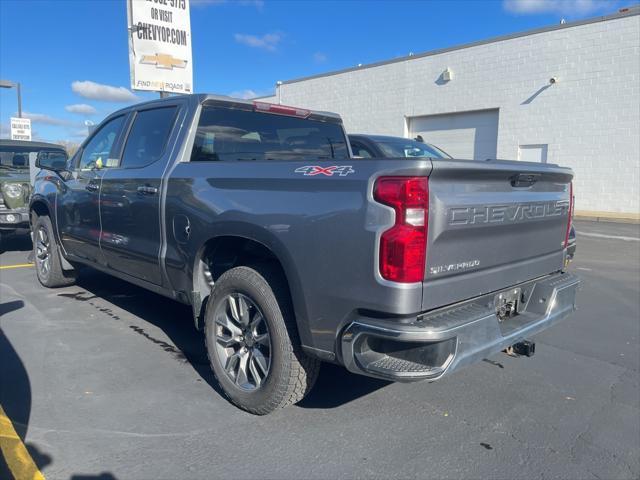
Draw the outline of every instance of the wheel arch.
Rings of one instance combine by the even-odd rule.
[[[268,262],[277,266],[284,279],[289,291],[289,295],[294,311],[299,334],[303,344],[310,333],[301,319],[305,318],[306,312],[303,301],[300,297],[301,291],[298,274],[290,257],[278,239],[272,236],[265,235],[261,238],[253,235],[235,233],[212,236],[202,243],[195,256],[193,267],[192,290],[192,305],[195,324],[198,329],[202,328],[206,304],[218,278],[226,271],[237,266],[249,266],[257,263]]]
[[[31,225],[33,226],[36,216],[49,216],[49,217],[53,223],[54,219],[52,218],[51,211],[48,204],[44,199],[40,197],[36,197],[31,201],[29,209]]]
[[[52,226],[54,239],[57,243],[60,249],[60,259],[63,270],[68,271],[74,270],[74,268],[64,256],[64,248],[61,243],[54,211],[45,197],[39,195],[33,197],[30,202],[29,209],[29,214],[31,229],[33,233],[33,228],[38,217],[43,216],[49,217]]]

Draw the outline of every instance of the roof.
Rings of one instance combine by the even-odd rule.
[[[411,139],[399,136],[378,135],[366,134],[356,133],[354,134],[348,134],[348,137],[363,137],[370,140],[378,142],[385,142],[403,140],[413,140]]]
[[[239,106],[244,105],[249,106],[253,109],[255,99],[241,99],[228,96],[202,93],[196,93],[192,94],[181,94],[147,101],[127,106],[108,115],[105,119],[106,120],[120,114],[133,110],[138,110],[142,108],[151,108],[155,106],[161,106],[167,103],[174,103],[180,99],[187,99],[188,102],[195,102],[199,104],[221,102],[219,103],[231,104]],[[325,117],[332,119],[341,120],[341,117],[337,113],[315,110],[309,110],[314,116]]]
[[[494,37],[487,39],[459,45],[405,56],[344,69],[282,81],[281,84],[289,84],[346,73],[359,70],[397,63],[450,52],[487,44],[528,36],[590,24],[622,18],[640,15],[640,6],[636,5],[627,8],[620,9],[618,13],[560,24]]]
[[[60,145],[51,143],[44,142],[30,141],[17,140],[5,139],[0,139],[0,146],[17,147],[26,147],[40,149],[55,149],[59,150],[66,151],[64,147]]]

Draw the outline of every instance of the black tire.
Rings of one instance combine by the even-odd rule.
[[[50,218],[47,216],[38,216],[33,228],[33,238],[34,260],[36,267],[37,278],[42,285],[49,288],[56,288],[71,285],[76,281],[76,274],[75,270],[67,271],[63,270],[61,264],[60,251],[55,238]],[[47,248],[43,249],[45,245],[42,237],[46,238]]]
[[[208,301],[205,317],[205,339],[207,351],[212,369],[222,390],[230,401],[241,409],[257,415],[265,415],[275,410],[298,402],[310,391],[317,378],[320,365],[319,361],[306,355],[301,348],[287,286],[278,268],[271,265],[260,265],[251,267],[242,266],[228,270],[218,280]],[[254,308],[259,311],[266,324],[270,348],[270,358],[268,371],[258,387],[257,384],[252,391],[241,388],[224,367],[216,346],[220,328],[216,321],[223,309],[227,308],[229,296],[239,295],[251,302]],[[234,352],[235,346],[228,349]],[[248,339],[251,334],[245,333]],[[248,362],[252,362],[250,354]]]

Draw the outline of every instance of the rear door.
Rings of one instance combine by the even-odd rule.
[[[120,162],[117,167],[108,169],[103,177],[100,202],[102,229],[101,248],[108,266],[113,269],[129,275],[159,285],[163,284],[159,257],[162,243],[161,222],[161,199],[162,179],[172,155],[181,103],[151,107],[135,112],[124,143]]]
[[[427,260],[423,294],[423,306],[425,310],[500,289],[563,269],[564,245],[569,215],[571,170],[555,166],[530,163],[497,161],[483,162],[448,160],[432,160],[433,169],[429,179],[429,214]]]
[[[122,114],[108,121],[97,130],[78,153],[73,166],[72,177],[64,182],[63,187],[57,197],[57,204],[56,209],[58,230],[62,245],[66,252],[87,261],[101,263],[99,243],[100,235],[99,200],[100,183],[106,166],[115,161],[115,150],[125,122],[126,115]]]

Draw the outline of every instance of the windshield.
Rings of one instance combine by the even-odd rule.
[[[242,110],[204,107],[196,135],[191,161],[227,161],[260,160],[344,159],[350,158],[341,124],[288,116]]]
[[[419,157],[442,158],[453,158],[439,148],[432,145],[409,139],[398,139],[398,140],[378,142],[378,144],[385,154],[385,156],[392,157]]]
[[[38,155],[50,157],[53,160],[58,160],[66,162],[67,156],[63,151],[55,150],[37,149],[27,146],[22,147],[18,146],[0,146],[0,168],[19,170],[29,170],[30,163],[34,163]]]

